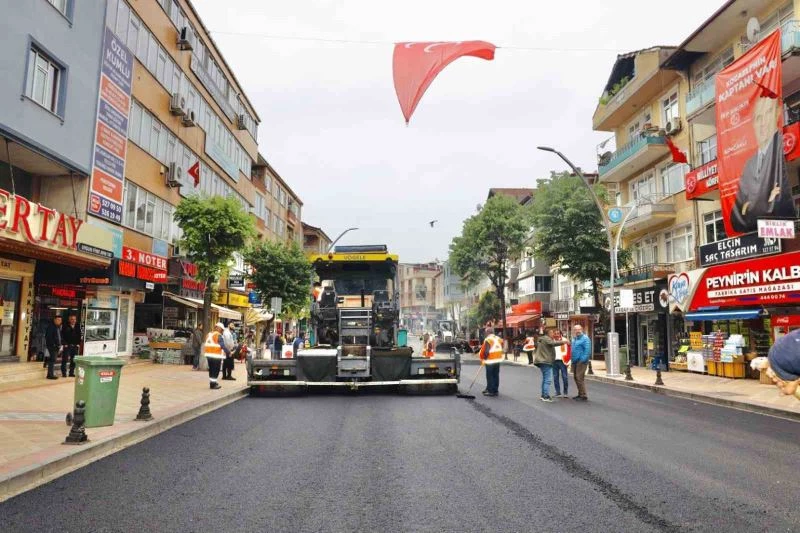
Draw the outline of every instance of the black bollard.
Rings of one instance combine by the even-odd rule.
[[[655,385],[662,386],[664,385],[661,374],[661,370],[659,366],[657,369]]]
[[[148,421],[153,419],[149,406],[150,402],[150,393],[148,387],[144,387],[143,389],[140,408],[135,420],[138,421]]]
[[[594,373],[592,367],[592,363],[590,359],[588,362],[588,369],[587,374],[590,375],[594,375]]]
[[[81,400],[76,403],[72,420],[72,426],[63,444],[76,445],[80,445],[88,442],[88,437],[86,434],[84,426],[85,420],[85,402]]]
[[[625,372],[625,380],[628,381],[634,381],[634,379],[631,373],[631,366],[629,363],[626,365]]]

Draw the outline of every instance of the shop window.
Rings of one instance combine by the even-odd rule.
[[[721,211],[716,211],[712,213],[708,213],[703,216],[704,222],[705,243],[712,243],[727,238]]]
[[[694,241],[692,232],[689,225],[664,233],[665,237],[666,259],[668,263],[685,261],[693,257],[694,253]]]

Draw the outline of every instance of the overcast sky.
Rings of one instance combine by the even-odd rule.
[[[591,131],[591,118],[617,53],[658,45],[677,45],[722,4],[722,0],[675,0],[663,5],[622,0],[589,1],[471,0],[293,0],[285,3],[260,0],[192,0],[262,119],[259,131],[260,151],[303,200],[303,221],[323,228],[332,239],[348,226],[360,227],[342,239],[341,244],[387,243],[404,263],[446,259],[449,241],[460,233],[463,221],[485,200],[489,187],[533,187],[536,179],[565,168],[555,156],[534,149],[542,143],[557,147],[585,170],[596,170],[596,145],[609,135]],[[493,62],[464,57],[451,64],[433,81],[406,128],[392,85],[392,44],[353,44],[268,38],[262,35],[369,41],[488,40],[499,47]],[[597,51],[541,51],[502,49],[506,46],[563,49],[592,49]],[[439,219],[433,230],[426,222]]]

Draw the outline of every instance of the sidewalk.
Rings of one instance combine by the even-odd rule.
[[[90,442],[79,446],[61,445],[70,429],[65,422],[66,413],[73,409],[74,378],[45,381],[41,363],[13,363],[0,366],[0,501],[41,484],[188,420],[240,398],[246,391],[245,366],[237,362],[234,375],[238,381],[221,381],[223,389],[209,390],[207,372],[193,371],[190,366],[154,364],[148,361],[136,361],[123,367],[114,426],[86,429]],[[148,422],[136,422],[143,387],[150,387],[150,409],[154,419]],[[26,377],[41,373],[41,377],[13,382],[15,372]]]
[[[632,367],[631,371],[634,381],[625,381],[624,376],[613,378],[606,377],[605,361],[592,361],[593,375],[587,375],[587,380],[600,381],[616,385],[643,389],[662,394],[670,395],[747,411],[800,420],[800,402],[793,397],[780,395],[778,389],[772,385],[760,384],[756,379],[731,379],[679,371],[662,372],[663,386],[655,386],[656,372],[646,368]],[[512,353],[504,363],[528,367],[527,358],[523,353],[515,363]],[[479,360],[472,354],[462,354],[462,359],[465,364],[476,364]]]

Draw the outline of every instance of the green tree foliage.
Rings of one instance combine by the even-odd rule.
[[[559,268],[560,272],[576,280],[591,280],[595,305],[600,306],[600,288],[602,281],[610,278],[610,256],[607,238],[600,213],[588,190],[580,178],[567,173],[552,173],[550,180],[539,180],[533,203],[532,214],[534,230],[534,250],[535,256]],[[618,254],[620,266],[627,264],[630,255],[626,250]],[[595,190],[602,201],[606,201],[605,188],[597,185]]]
[[[530,217],[527,209],[523,208],[515,199],[500,194],[488,199],[480,212],[465,221],[461,235],[454,238],[450,246],[449,260],[455,273],[463,277],[468,284],[475,284],[484,276],[488,276],[500,303],[500,311],[504,331],[506,326],[505,307],[505,290],[508,268],[521,253],[530,230]]]
[[[185,251],[188,259],[197,265],[200,278],[206,282],[206,288],[204,296],[203,319],[204,332],[210,331],[210,312],[213,287],[219,280],[221,274],[232,258],[234,252],[244,250],[255,233],[255,229],[253,219],[234,198],[224,198],[219,196],[207,197],[192,195],[182,200],[176,208],[174,216],[183,234],[180,243],[181,248]]]
[[[495,293],[490,290],[482,294],[476,307],[470,310],[470,321],[482,327],[488,322],[493,322],[501,318],[501,306],[500,301]]]
[[[282,297],[282,313],[292,316],[301,314],[308,305],[311,291],[313,268],[301,248],[295,242],[288,245],[282,242],[267,242],[257,243],[246,252],[245,261],[253,268],[250,278],[258,292],[265,302],[274,297]]]

